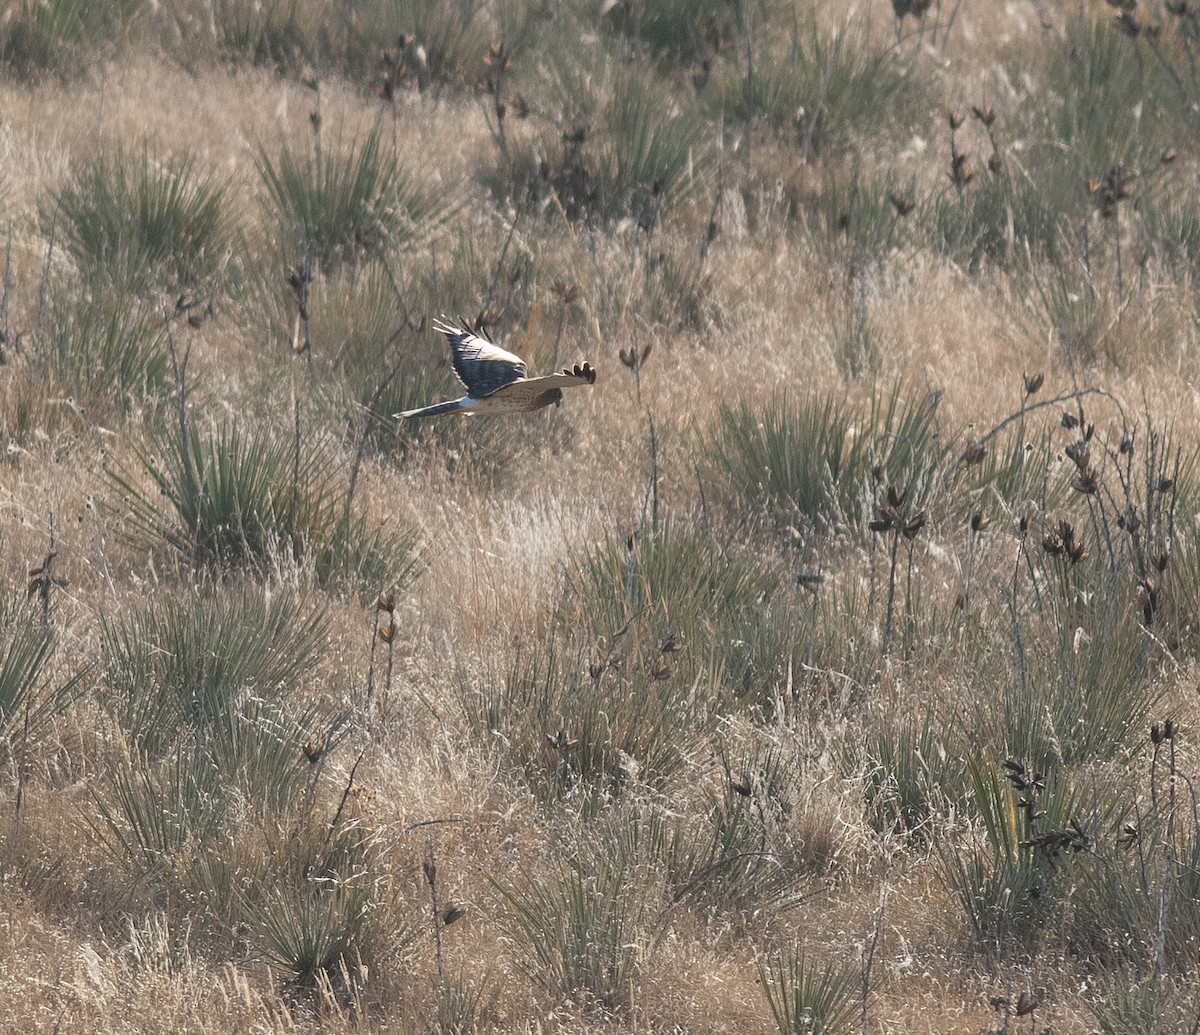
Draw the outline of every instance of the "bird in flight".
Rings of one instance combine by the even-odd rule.
[[[467,394],[457,399],[399,413],[393,416],[403,419],[451,414],[531,412],[562,401],[562,388],[590,385],[596,382],[596,371],[586,362],[547,376],[528,378],[525,361],[492,343],[481,323],[476,330],[460,318],[457,327],[440,320],[433,323],[434,329],[444,334],[448,340],[454,372]]]

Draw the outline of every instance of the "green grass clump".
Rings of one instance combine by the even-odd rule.
[[[48,374],[59,391],[72,397],[82,412],[96,419],[156,409],[159,402],[169,397],[172,386],[162,328],[152,324],[129,299],[112,301],[86,301],[65,310],[55,310],[49,322],[45,359]]]
[[[744,507],[762,506],[783,525],[832,527],[861,520],[873,504],[882,484],[907,488],[913,501],[924,497],[931,489],[943,452],[938,436],[935,404],[929,400],[906,404],[898,392],[874,397],[870,414],[864,420],[843,400],[813,396],[798,404],[777,396],[756,411],[746,403],[737,408],[723,407],[708,451],[713,463],[729,483]]]
[[[661,879],[628,843],[620,847],[610,839],[580,835],[558,846],[546,873],[523,869],[517,882],[492,881],[508,907],[511,926],[519,950],[518,963],[531,980],[552,995],[574,1001],[586,1011],[605,1015],[627,1013],[634,1004],[634,994],[658,932]]]
[[[770,708],[785,680],[799,634],[776,575],[750,556],[722,546],[713,535],[690,527],[685,521],[672,521],[641,529],[628,539],[614,535],[590,553],[571,577],[586,622],[594,637],[607,643],[603,664],[612,668],[671,674],[671,679],[690,684],[700,679],[721,688],[725,704],[736,701],[751,707]]]
[[[733,27],[727,5],[721,0],[641,0],[634,3],[606,5],[601,24],[605,30],[619,36],[643,51],[647,50],[664,66],[691,64],[714,51],[713,33],[718,31],[720,40],[728,43]]]
[[[0,595],[0,736],[35,736],[68,708],[80,687],[83,671],[56,683],[52,676],[52,663],[56,650],[56,638],[51,629],[38,619],[30,605],[13,594]]]
[[[245,916],[268,960],[283,972],[298,987],[312,987],[321,974],[335,974],[339,966],[353,965],[353,951],[359,944],[372,905],[369,885],[360,878],[347,880],[329,876],[305,881],[297,887],[264,883],[261,896],[244,906]]]
[[[732,758],[720,747],[722,777],[717,787],[707,791],[706,852],[694,861],[692,874],[687,875],[685,887],[707,905],[738,916],[779,914],[798,905],[815,875],[828,864],[815,837],[810,841],[802,827],[804,773],[795,758],[780,745],[756,743],[748,750]]]
[[[874,733],[868,740],[868,766],[865,776],[865,794],[870,821],[877,830],[892,833],[903,833],[927,841],[937,807],[948,789],[962,784],[961,760],[951,756],[939,722],[931,715],[921,721],[903,720]]]
[[[211,175],[200,170],[193,159],[160,160],[145,152],[138,159],[117,151],[92,161],[61,188],[42,199],[41,220],[75,262],[83,276],[98,287],[138,293],[190,291],[212,292],[230,254],[232,235],[227,213],[226,188]]]
[[[339,58],[348,77],[356,80],[368,69],[375,75],[371,84],[377,88],[387,83],[392,89],[413,87],[421,91],[450,87],[474,89],[489,69],[482,63],[488,47],[496,39],[489,36],[483,5],[474,0],[451,3],[431,3],[426,0],[369,0],[357,10],[355,20],[343,26],[346,32],[345,52]],[[387,56],[380,58],[380,46],[392,48]],[[397,46],[397,41],[403,36],[404,46]],[[513,41],[505,36],[510,50]]]
[[[133,23],[143,7],[143,0],[115,0],[105,3],[91,3],[87,0],[44,0],[40,2],[14,4],[0,24],[0,67],[9,70],[28,80],[49,72],[65,79],[75,76],[88,67],[97,54],[102,53]]]
[[[830,962],[820,965],[799,947],[788,954],[774,953],[758,965],[761,985],[773,1020],[781,1035],[819,1035],[837,1035],[852,1031],[860,1009],[857,997],[862,980],[857,967]]]
[[[528,786],[543,800],[616,797],[643,787],[664,790],[683,773],[687,763],[686,745],[709,730],[716,715],[703,690],[664,669],[644,666],[639,662],[594,662],[585,669],[563,659],[554,642],[548,647],[532,646],[500,679],[464,680],[461,692],[463,710],[478,736],[488,744],[503,743],[509,760],[523,773]]]
[[[894,48],[875,47],[867,43],[855,29],[845,25],[830,37],[813,28],[807,36],[794,35],[787,49],[758,54],[750,77],[742,65],[725,62],[703,96],[716,109],[765,122],[772,130],[794,141],[807,157],[838,155],[854,145],[871,141],[892,126],[909,120],[927,104],[931,92],[928,85]]]
[[[1088,879],[1088,872],[1101,864],[1087,852],[1100,827],[1068,780],[1051,777],[1020,760],[1012,758],[1002,770],[971,758],[967,764],[971,807],[978,825],[978,845],[971,851],[947,842],[938,849],[944,881],[958,902],[980,948],[1001,946],[1003,951],[1018,945],[1030,945],[1039,932],[1057,920],[1076,883]]]
[[[249,0],[213,0],[210,25],[215,35],[217,52],[228,61],[236,63],[244,62],[282,71],[298,70],[305,61],[315,59],[314,35],[317,26],[315,14],[308,6],[270,0],[266,3],[256,3]]]
[[[153,487],[144,486],[132,472],[109,472],[114,486],[123,493],[125,518],[131,533],[152,547],[167,548],[192,565],[216,572],[244,570],[261,574],[274,570],[305,569],[322,586],[339,581],[379,586],[411,577],[416,560],[416,539],[411,533],[397,533],[354,513],[327,450],[288,440],[272,429],[242,431],[227,423],[205,432],[191,424],[157,438],[157,451],[140,453],[141,472]]]
[[[553,66],[547,104],[556,127],[555,132],[514,144],[491,171],[484,170],[481,178],[494,192],[543,211],[559,211],[570,220],[606,225],[628,218],[649,233],[670,209],[693,194],[704,183],[715,157],[712,127],[692,103],[677,97],[652,75],[618,64],[614,58],[593,58],[581,66],[574,52]]]
[[[267,193],[268,208],[279,225],[281,239],[296,259],[306,255],[320,272],[330,273],[343,263],[353,265],[395,249],[424,241],[449,216],[452,208],[444,190],[424,183],[397,163],[396,156],[382,149],[378,132],[372,130],[361,143],[353,144],[345,155],[323,151],[319,144],[314,152],[300,157],[285,145],[275,159],[261,149],[256,162]]]
[[[158,755],[176,745],[182,732],[225,721],[239,694],[250,689],[262,701],[285,700],[316,659],[323,646],[327,623],[321,610],[310,610],[302,599],[285,594],[264,595],[248,590],[241,593],[209,591],[175,602],[165,602],[103,620],[102,649],[104,660],[104,697],[132,745],[145,754]]]

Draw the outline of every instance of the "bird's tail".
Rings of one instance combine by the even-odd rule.
[[[406,419],[436,416],[449,413],[460,412],[465,409],[460,400],[453,400],[402,412],[392,415],[397,418]]]

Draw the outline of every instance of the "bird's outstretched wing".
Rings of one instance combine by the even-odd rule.
[[[516,412],[531,411],[561,400],[563,388],[588,386],[596,382],[596,372],[587,363],[564,369],[561,373],[539,377],[522,379],[504,386],[493,394],[484,405],[491,404],[497,408]]]
[[[591,385],[596,382],[596,371],[586,362],[581,365],[577,363],[570,368],[564,367],[561,372],[536,378],[530,379],[529,383],[538,385],[542,389],[557,387],[561,388]]]
[[[516,381],[527,378],[527,367],[523,360],[477,333],[460,319],[457,327],[442,320],[433,322],[434,329],[446,335],[449,344],[454,372],[472,398],[483,398]]]

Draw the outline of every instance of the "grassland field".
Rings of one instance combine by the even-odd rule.
[[[110,0],[16,0],[0,13],[0,1031],[18,1032],[695,1032],[1163,1033],[1200,1031],[1200,802],[1196,790],[1200,629],[1200,322],[1200,11],[1191,0],[656,0]],[[439,316],[477,321],[539,374],[587,360],[600,376],[537,414],[399,421],[392,414],[457,395]]]

